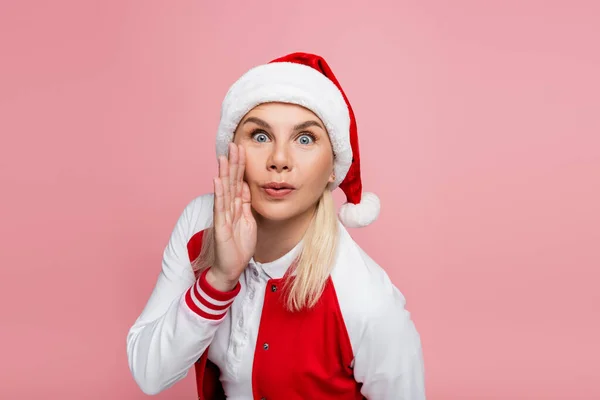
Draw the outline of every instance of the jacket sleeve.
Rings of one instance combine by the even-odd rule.
[[[202,218],[202,214],[212,213],[212,203],[209,210],[201,209],[198,216],[198,209],[208,207],[206,198],[199,197],[186,206],[178,220],[163,254],[162,267],[154,288],[141,314],[130,329],[127,336],[127,351],[129,366],[134,379],[143,392],[147,394],[158,394],[186,376],[189,370],[211,343],[217,329],[226,316],[228,310],[240,289],[240,283],[230,292],[220,292],[211,287],[205,279],[206,270],[197,280],[194,275],[187,251],[187,242],[192,234],[192,218]]]
[[[355,379],[363,384],[361,392],[368,400],[425,400],[424,367],[420,337],[413,322],[410,317],[410,313],[405,309],[405,300],[398,288],[392,287],[390,296],[386,295],[384,300],[378,301],[378,305],[372,308],[372,313],[366,317],[362,340],[354,358],[354,371]]]

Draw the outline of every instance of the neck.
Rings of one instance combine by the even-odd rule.
[[[316,206],[293,218],[283,221],[276,221],[268,220],[258,215],[255,215],[257,223],[257,242],[254,255],[254,260],[260,263],[265,263],[274,261],[291,251],[301,240],[310,224],[316,208]]]

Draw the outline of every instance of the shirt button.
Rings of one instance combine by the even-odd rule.
[[[271,287],[271,291],[274,292],[276,292],[277,288],[277,287],[274,283]]]
[[[270,349],[269,348],[269,344],[268,343],[264,343],[263,345],[263,349],[266,350]]]
[[[252,300],[254,298],[255,294],[254,290],[253,292],[252,290],[249,295],[249,298]]]
[[[240,328],[243,327],[243,319],[240,319],[238,323],[238,325]]]

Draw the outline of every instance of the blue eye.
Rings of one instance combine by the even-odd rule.
[[[269,140],[268,136],[264,133],[262,133],[258,132],[260,133],[256,133],[253,135],[253,139],[260,143],[263,143],[268,141]]]
[[[314,137],[308,134],[302,134],[298,139],[301,144],[306,145],[311,144],[313,141],[314,143]]]

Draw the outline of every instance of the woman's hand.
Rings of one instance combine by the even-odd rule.
[[[245,151],[243,147],[230,142],[229,149],[229,160],[224,156],[219,156],[219,177],[214,179],[214,188],[215,196],[213,213],[214,217],[215,257],[215,263],[207,273],[207,280],[214,288],[223,291],[228,291],[234,288],[247,265],[255,250],[257,238],[257,225],[251,210],[251,197],[248,185],[243,179],[245,167]]]

